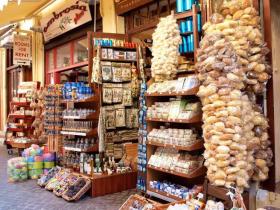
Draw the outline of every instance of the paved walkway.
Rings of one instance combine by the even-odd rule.
[[[0,210],[118,210],[119,208],[125,201],[129,196],[136,192],[132,190],[96,198],[92,198],[88,196],[85,197],[81,200],[75,203],[67,202],[61,198],[56,197],[54,194],[39,187],[34,180],[29,180],[25,182],[19,183],[7,183],[7,161],[9,158],[6,149],[0,145]]]

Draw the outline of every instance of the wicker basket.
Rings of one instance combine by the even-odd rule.
[[[139,195],[135,194],[136,195],[131,195],[126,201],[119,209],[120,210],[129,210],[129,209],[132,205],[134,201],[137,201],[142,204],[142,206],[146,205],[147,204],[152,204],[154,208],[153,209],[153,210],[157,210],[158,208],[156,207],[160,206],[160,204],[154,201],[148,199]]]
[[[59,189],[54,189],[53,192],[56,196],[61,197],[65,191],[67,191],[69,186],[74,184],[76,182],[72,182],[68,181],[69,179],[69,177],[74,176],[76,176],[78,180],[78,176],[74,174],[69,174],[69,176],[63,179],[60,183],[60,185],[64,185],[65,189],[62,191],[57,190]],[[68,186],[65,186],[66,185]]]
[[[181,204],[186,203],[186,201],[184,200],[180,201],[178,201],[166,204],[163,204],[156,206],[156,210],[167,210],[170,205]]]
[[[91,190],[91,180],[87,178],[83,177],[81,178],[79,178],[74,184],[80,180],[80,179],[84,179],[86,180],[86,184],[85,185],[76,195],[72,197],[68,197],[66,194],[68,190],[67,190],[63,193],[62,198],[66,200],[67,201],[76,201],[80,199],[90,188]]]

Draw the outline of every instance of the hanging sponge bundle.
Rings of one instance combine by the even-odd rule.
[[[161,18],[159,23],[153,34],[153,41],[152,54],[153,54],[151,71],[152,69],[152,76],[156,82],[160,82],[173,79],[176,75],[176,73],[178,62],[179,51],[178,51],[181,40],[180,31],[177,23],[175,18],[173,14],[166,17]]]

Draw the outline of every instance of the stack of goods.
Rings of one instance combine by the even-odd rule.
[[[69,186],[67,190],[63,193],[62,197],[66,200],[68,201],[79,200],[83,194],[84,195],[91,187],[91,180],[87,178],[81,177],[74,183],[75,184]]]
[[[206,34],[201,43],[197,54],[198,58],[197,68],[199,72],[199,78],[202,84],[198,93],[202,101],[203,107],[203,132],[206,150],[204,156],[206,160],[204,165],[208,168],[207,175],[209,182],[217,186],[224,186],[228,187],[232,184],[236,184],[240,191],[249,186],[248,183],[251,178],[257,181],[261,181],[268,178],[269,165],[271,167],[272,152],[269,147],[270,143],[267,132],[268,124],[267,120],[263,115],[261,109],[256,103],[256,98],[255,93],[262,93],[265,89],[265,85],[269,77],[270,68],[265,60],[265,56],[268,52],[262,40],[262,35],[260,31],[260,18],[254,8],[250,6],[250,2],[246,0],[242,1],[232,1],[224,3],[221,10],[222,15],[218,14],[214,14],[210,21],[204,27]]]
[[[149,200],[146,198],[136,194],[135,195],[131,195],[122,206],[121,206],[119,210],[146,210],[144,209],[151,210],[155,210],[157,209],[157,205],[159,205],[159,203],[157,203],[154,201]]]
[[[132,48],[136,48],[136,43],[132,42],[127,42],[123,40],[113,39],[100,39],[94,38],[93,42],[95,46],[108,47],[117,47]]]
[[[187,91],[191,89],[195,88],[199,86],[199,82],[196,76],[189,76],[187,77],[181,77],[176,80],[170,80],[158,83],[152,83],[149,87],[147,91],[147,94],[151,94],[156,93],[160,94],[163,93],[169,93],[169,92],[173,93],[177,93]]]
[[[90,98],[94,95],[94,93],[91,87],[87,85],[82,82],[66,82],[63,87],[63,99],[68,100],[84,100]]]
[[[130,83],[124,84],[120,84],[104,83],[103,86],[103,103],[108,104],[121,104],[124,106],[132,106],[133,104],[132,92]]]
[[[193,199],[188,200],[186,203],[170,205],[167,209],[168,210],[184,210],[193,209],[197,209],[201,210],[204,209],[205,205],[205,204],[202,200],[198,199],[197,199],[191,198]],[[217,209],[213,208],[210,210],[220,210],[222,209]]]
[[[44,116],[43,112],[44,106],[43,99],[44,101],[44,92],[42,87],[39,91],[33,91],[32,96],[32,101],[30,104],[30,106],[33,110],[32,116],[36,117],[32,124],[33,129],[34,127],[33,135],[38,141],[40,143],[46,143],[47,139],[47,137],[48,136],[44,135],[44,127],[43,120]]]
[[[43,156],[43,162],[44,174],[48,173],[49,170],[55,166],[55,155],[56,154],[52,153],[47,152],[49,153],[44,153]]]
[[[64,192],[66,192],[67,189],[68,191],[69,186],[74,184],[78,179],[78,176],[74,174],[70,174],[63,179],[54,187],[53,192],[56,195],[60,197],[62,196]]]
[[[28,176],[27,164],[25,158],[21,157],[15,157],[17,158],[13,158],[9,160],[8,161],[8,168],[7,166],[8,178],[9,182],[14,182],[27,180]]]
[[[45,187],[49,181],[50,180],[61,170],[61,168],[57,166],[55,167],[50,169],[47,173],[43,175],[38,179],[37,184],[42,187]]]
[[[194,66],[193,62],[186,60],[186,58],[182,56],[179,57],[179,62],[177,70],[177,73],[186,73],[184,72],[189,73],[187,72],[193,73],[195,70],[195,64]]]
[[[45,110],[44,123],[45,133],[48,137],[48,147],[51,152],[61,152],[62,141],[62,137],[60,133],[62,129],[63,124],[62,121],[62,113],[64,109],[64,105],[61,102],[63,98],[62,93],[63,86],[61,85],[49,85],[45,88],[44,92],[45,106]]]
[[[93,121],[79,121],[69,120],[65,120],[64,119],[63,124],[62,130],[64,131],[75,132],[84,132],[86,133],[92,130],[93,124],[94,124]]]
[[[160,129],[154,129],[148,134],[148,138],[149,142],[152,142],[172,145],[185,146],[189,146],[194,144],[200,141],[197,137],[197,135],[194,129],[178,129],[166,128],[163,126],[161,126]]]
[[[82,174],[86,174],[91,175],[93,168],[93,163],[95,160],[93,153],[92,155],[90,155],[85,153],[81,153],[67,152],[64,156],[64,163],[65,167],[72,169],[77,172],[81,173]]]
[[[141,85],[141,90],[139,100],[139,120],[138,141],[138,172],[137,187],[139,190],[146,191],[146,175],[147,155],[146,157],[147,148],[146,144],[147,140],[147,125],[146,121],[147,109],[145,97],[145,94],[147,90],[147,85],[144,80]]]
[[[134,51],[130,51],[129,49],[125,50],[118,50],[110,48],[103,48],[102,47],[101,58],[107,60],[105,59],[114,60],[121,60],[136,61],[136,55],[135,48],[132,48],[130,49]]]
[[[25,157],[28,165],[28,174],[29,178],[34,179],[38,179],[41,174],[43,174],[43,150],[38,145],[32,144],[30,148],[25,149],[23,153],[23,157]]]
[[[178,153],[177,149],[169,148],[158,147],[156,151],[150,158],[148,164],[151,166],[156,167],[167,170],[177,172],[184,174],[188,174],[192,172],[201,167],[202,167],[203,163],[203,157],[201,156],[193,156],[187,153],[182,153],[184,152]]]
[[[152,189],[167,193],[175,196],[182,199],[188,199],[193,197],[199,193],[202,192],[203,188],[202,186],[198,186],[196,185],[191,189],[188,188],[183,186],[172,183],[165,181],[162,182],[158,181],[150,181],[149,186]]]
[[[181,42],[180,31],[176,20],[173,14],[164,18],[161,18],[159,23],[153,34],[153,40],[152,55],[153,53],[151,72],[152,70],[152,76],[155,80],[155,82],[159,82],[172,79],[176,76],[178,61],[179,52],[178,51],[179,45]]]
[[[96,113],[96,110],[90,109],[65,109],[62,113],[63,118],[66,119],[84,119],[88,117],[94,113]]]
[[[55,175],[55,176],[50,179],[45,187],[45,189],[52,191],[53,190],[58,186],[59,186],[60,182],[64,179],[70,175],[70,171],[66,169],[62,169],[58,171]]]
[[[87,150],[95,146],[97,142],[97,139],[95,138],[65,138],[63,144],[64,142],[64,149],[67,150],[73,150],[73,151],[77,150],[82,151]]]
[[[185,99],[170,98],[170,101],[166,102],[155,102],[155,104],[150,107],[148,107],[147,113],[147,117],[150,118],[162,119],[169,120],[188,120],[195,117],[199,116],[201,113],[201,106],[200,102],[191,102]]]
[[[107,132],[105,135],[106,154],[108,156],[112,156],[118,159],[122,157],[124,152],[123,151],[123,144],[126,143],[134,141],[138,139],[138,131],[135,129],[131,130],[126,130]]]
[[[225,208],[223,203],[221,202],[216,202],[212,200],[208,200],[205,207],[205,210],[215,210],[213,209],[218,210],[224,210]]]

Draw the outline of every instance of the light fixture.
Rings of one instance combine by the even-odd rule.
[[[8,5],[9,0],[0,0],[0,11],[3,11],[4,7]],[[21,4],[21,0],[17,0],[17,4],[20,5]]]

